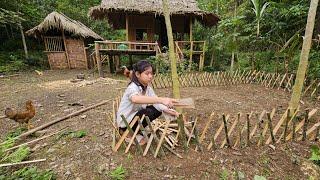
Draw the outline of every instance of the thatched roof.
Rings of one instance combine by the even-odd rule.
[[[73,35],[82,37],[87,38],[91,37],[95,39],[99,39],[104,40],[101,36],[97,34],[80,22],[72,19],[68,17],[61,13],[55,12],[55,11],[51,13],[39,24],[39,25],[27,31],[26,34],[30,36],[34,36],[34,37],[38,38],[42,35],[40,34],[45,34],[48,30],[57,29],[58,31],[62,31],[62,29],[66,32],[68,32]]]
[[[101,5],[90,8],[89,15],[94,19],[101,19],[105,17],[112,23],[112,21],[117,19],[117,16],[120,16],[120,14],[129,13],[152,14],[157,15],[163,15],[162,4],[162,0],[102,0]],[[180,15],[191,16],[195,17],[204,25],[208,26],[212,26],[216,25],[219,20],[220,20],[218,16],[213,13],[207,12],[200,10],[197,4],[196,0],[169,0],[169,8],[171,15]]]

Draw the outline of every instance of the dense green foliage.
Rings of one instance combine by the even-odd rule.
[[[207,31],[205,27],[196,26],[196,34],[200,34],[202,39],[209,39],[209,45],[207,61],[209,65],[211,55],[213,54],[214,66],[211,70],[228,70],[230,65],[231,53],[235,51],[236,55],[237,67],[241,68],[262,70],[272,72],[288,72],[295,73],[299,60],[307,17],[310,1],[304,0],[279,1],[271,0],[256,0],[261,6],[267,2],[268,4],[259,20],[260,26],[260,32],[257,36],[257,16],[254,10],[255,8],[251,1],[235,0],[229,0],[225,1],[217,0],[199,0],[202,9],[215,12],[221,17],[220,25],[213,31]],[[320,78],[319,41],[318,35],[320,28],[319,17],[317,17],[314,33],[314,39],[310,57],[309,73],[308,76],[315,78]]]
[[[194,26],[194,36],[195,40],[207,40],[208,46],[205,61],[205,70],[209,71],[220,70],[230,70],[231,53],[235,53],[235,68],[252,69],[262,70],[272,72],[296,72],[300,54],[310,1],[308,0],[235,0],[197,0],[201,9],[215,13],[219,16],[221,20],[218,26],[214,28],[207,28],[202,26],[196,22]],[[5,0],[0,2],[2,9],[0,12],[0,72],[23,70],[28,69],[33,66],[40,67],[47,67],[47,63],[46,58],[42,52],[44,46],[41,42],[27,36],[27,41],[30,57],[27,61],[24,57],[21,36],[17,25],[21,22],[24,30],[28,30],[41,22],[44,17],[49,13],[53,11],[61,12],[74,19],[80,21],[102,36],[107,39],[121,40],[125,39],[125,31],[113,31],[106,21],[94,21],[88,17],[88,12],[89,8],[99,4],[102,0],[45,0],[41,1],[35,0]],[[320,74],[319,47],[320,18],[317,16],[314,35],[314,39],[310,57],[309,76],[313,78],[319,78]],[[258,27],[259,23],[259,33],[257,33]],[[15,12],[15,16],[11,15]]]

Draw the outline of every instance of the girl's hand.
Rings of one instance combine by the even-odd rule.
[[[161,104],[162,104],[170,108],[173,107],[174,103],[175,103],[179,102],[175,99],[169,98],[161,98]]]
[[[172,116],[177,117],[181,114],[179,113],[173,109],[167,109],[165,110],[164,111],[164,112]]]

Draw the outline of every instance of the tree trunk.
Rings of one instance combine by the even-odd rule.
[[[169,47],[169,58],[171,62],[172,84],[173,90],[173,97],[176,98],[180,98],[180,91],[178,77],[176,63],[176,59],[174,51],[174,46],[172,30],[171,22],[170,18],[170,14],[168,6],[168,2],[167,0],[163,0],[163,10],[167,32]]]
[[[25,54],[25,58],[28,59],[29,57],[28,56],[28,52],[25,38],[22,25],[20,24],[19,23],[19,27],[22,39],[24,50]]]
[[[306,74],[308,63],[308,59],[312,41],[312,38],[315,21],[316,12],[319,0],[311,0],[308,16],[305,34],[302,48],[300,58],[299,66],[298,66],[296,78],[295,83],[293,87],[293,90],[290,102],[289,103],[289,108],[293,109],[297,109],[301,97],[301,93],[303,88],[304,81]]]
[[[7,26],[7,25],[4,26],[5,28],[8,39],[11,39]]]
[[[231,64],[230,69],[231,73],[234,69],[234,65],[235,53],[236,52],[232,51]]]
[[[214,59],[214,49],[212,52],[210,64],[210,67],[213,67]]]

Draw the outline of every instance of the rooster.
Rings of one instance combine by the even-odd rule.
[[[31,122],[30,121],[35,115],[35,108],[31,100],[28,100],[26,103],[26,110],[24,111],[20,111],[20,112],[12,108],[7,108],[5,109],[5,113],[6,117],[15,121],[21,124],[27,123],[28,129],[28,130],[32,128]]]
[[[121,69],[123,69],[123,75],[124,75],[131,80],[132,79],[132,75],[133,71],[128,69],[126,66],[122,66]]]

